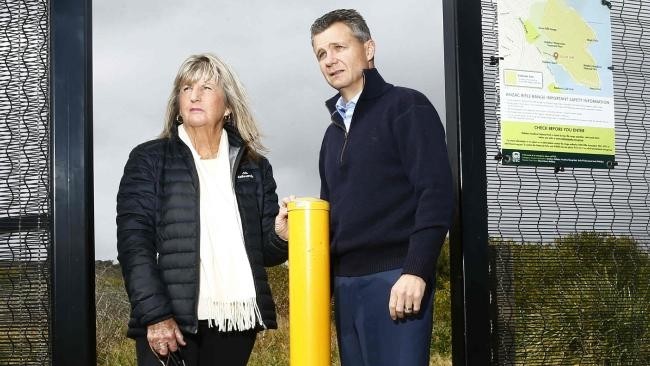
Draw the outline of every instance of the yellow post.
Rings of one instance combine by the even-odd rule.
[[[329,233],[329,202],[308,197],[298,198],[288,204],[289,230],[290,342],[290,365],[295,366],[329,366],[331,348],[330,293]]]

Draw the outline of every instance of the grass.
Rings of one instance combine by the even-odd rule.
[[[501,316],[497,321],[501,338],[497,340],[499,352],[498,364],[526,365],[533,364],[558,365],[612,365],[650,366],[650,253],[646,244],[640,244],[631,239],[595,233],[581,233],[564,237],[550,244],[515,243],[505,240],[492,240],[491,248],[496,251],[499,259],[496,263],[498,279],[497,299]],[[97,262],[97,316],[98,364],[116,366],[135,365],[133,342],[124,337],[129,309],[118,266]],[[268,269],[269,279],[278,308],[278,330],[264,332],[259,335],[249,365],[256,366],[289,365],[288,272],[285,266]],[[448,247],[446,244],[439,260],[434,315],[435,321],[431,344],[431,366],[451,365],[451,325]],[[332,336],[332,365],[339,365],[334,330]]]
[[[136,366],[135,358],[134,341],[125,337],[129,306],[119,267],[108,261],[96,261],[97,349],[97,364],[104,366]],[[277,307],[278,321],[278,329],[263,332],[259,334],[249,362],[249,366],[282,366],[289,365],[288,278],[288,269],[283,265],[267,269],[269,280]],[[451,326],[448,253],[448,245],[444,246],[438,266],[437,290],[435,297],[435,322],[431,345],[431,357],[430,366],[451,366]],[[332,365],[339,366],[335,329],[332,324]]]
[[[48,261],[10,260],[2,259],[0,265],[0,365],[13,365],[38,364],[51,361],[49,333],[51,329],[50,316],[48,283],[50,279],[49,272],[49,265]]]
[[[108,366],[135,366],[135,342],[125,336],[129,317],[130,305],[125,290],[119,265],[113,265],[111,261],[96,261],[95,265],[96,275],[95,283],[96,321],[96,340],[97,364]]]

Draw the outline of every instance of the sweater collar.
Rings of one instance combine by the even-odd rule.
[[[384,81],[384,80],[376,68],[363,70],[364,78],[364,84],[363,89],[359,98],[359,102],[366,100],[377,98],[394,86]],[[326,105],[331,114],[336,110],[336,103],[341,95],[338,92],[336,95],[326,101]]]

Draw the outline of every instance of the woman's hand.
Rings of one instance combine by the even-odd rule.
[[[275,231],[278,236],[285,241],[288,240],[288,211],[287,206],[289,202],[295,200],[295,195],[290,195],[289,197],[285,197],[281,200],[278,214],[275,219]]]
[[[173,318],[170,318],[154,324],[147,326],[147,340],[152,350],[162,356],[167,356],[168,353],[177,351],[179,345],[184,346],[186,345],[182,334],[177,324]]]

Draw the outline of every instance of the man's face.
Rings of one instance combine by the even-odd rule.
[[[374,42],[370,40],[363,43],[356,38],[349,27],[343,23],[338,22],[313,37],[313,49],[319,63],[320,69],[329,85],[338,90],[346,101],[351,99],[363,89],[363,70],[371,67],[371,61],[374,56]]]

